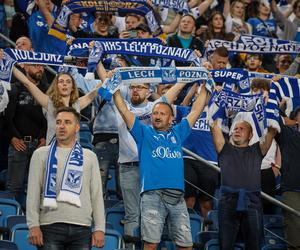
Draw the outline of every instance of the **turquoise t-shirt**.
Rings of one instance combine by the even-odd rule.
[[[177,35],[177,36],[181,43],[183,48],[186,49],[188,49],[192,41],[192,37],[193,38],[191,35],[189,39],[186,39],[181,37]]]
[[[130,131],[136,143],[138,148],[140,167],[140,187],[141,193],[151,190],[166,189],[175,189],[184,191],[184,167],[182,155],[182,149],[181,149],[183,141],[187,138],[191,131],[188,121],[184,119],[177,125],[165,132],[157,131],[151,126],[144,125],[136,118],[134,124]]]

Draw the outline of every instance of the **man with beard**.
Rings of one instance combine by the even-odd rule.
[[[7,190],[13,192],[17,197],[22,194],[24,181],[27,179],[27,172],[29,164],[33,151],[40,146],[44,146],[46,141],[45,139],[47,122],[43,114],[41,106],[36,102],[28,90],[21,83],[17,82],[12,85],[12,89],[9,97],[10,101],[6,111],[6,116],[8,127],[8,134],[10,143],[8,157],[8,169],[6,186]],[[31,65],[27,64],[23,66],[28,79],[33,82],[44,92],[46,92],[48,86],[46,84],[42,84],[41,80],[44,72],[44,67],[41,65]]]
[[[116,111],[118,115],[119,147],[119,158],[118,162],[120,163],[120,184],[122,192],[125,210],[125,217],[124,234],[127,235],[133,236],[135,228],[139,227],[140,214],[139,205],[140,194],[139,183],[139,162],[137,146],[133,138],[126,128],[126,125],[119,113]],[[139,84],[131,84],[129,88],[130,90],[130,102],[126,102],[127,107],[135,116],[140,121],[144,124],[151,124],[151,115],[153,106],[157,101],[162,102],[171,102],[178,94],[184,86],[186,84],[176,84],[163,96],[155,102],[149,102],[147,98],[150,96],[150,83],[141,83]]]

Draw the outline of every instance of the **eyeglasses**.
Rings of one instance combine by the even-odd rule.
[[[148,89],[149,88],[144,86],[138,85],[136,86],[130,86],[129,89],[132,90],[137,89],[135,90],[140,91],[144,89]]]

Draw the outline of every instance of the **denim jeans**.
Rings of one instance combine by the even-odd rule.
[[[189,247],[193,245],[191,231],[189,216],[184,198],[183,197],[175,204],[171,204],[164,200],[159,191],[158,190],[154,191],[147,191],[142,194],[141,203],[141,229],[142,239],[147,242],[152,243],[159,243],[161,240],[161,236],[163,232],[164,227],[167,221],[169,233],[170,238],[179,246],[184,247]]]
[[[8,165],[7,178],[6,189],[14,193],[16,197],[22,195],[22,191],[24,190],[24,185],[27,181],[28,172],[30,160],[32,155],[38,144],[38,141],[35,141],[31,142],[25,142],[26,147],[27,147],[25,151],[18,151],[11,145],[9,145],[8,154]]]
[[[87,226],[83,226],[64,223],[52,223],[54,224],[44,225],[40,226],[43,236],[44,245],[37,249],[42,250],[87,250],[91,249],[91,245],[92,233],[91,228]]]
[[[108,177],[109,169],[110,166],[114,166],[115,170],[116,181],[117,185],[116,189],[117,191],[117,196],[119,192],[120,194],[119,179],[119,172],[118,174],[119,169],[118,165],[119,147],[119,143],[113,139],[110,140],[96,143],[95,146],[94,150],[96,154],[98,159],[101,172],[101,178],[102,180],[104,197],[106,197],[107,192],[106,191],[107,181]]]
[[[131,166],[120,164],[120,182],[123,198],[125,211],[125,215],[124,234],[129,235],[134,235],[134,231],[136,227],[139,227],[140,223],[140,211],[139,207],[140,201],[139,175],[139,166]]]
[[[245,243],[245,250],[260,250],[262,246],[263,242],[263,226],[262,211],[261,200],[260,196],[256,195],[250,195],[250,203],[246,212],[240,212],[236,211],[237,202],[238,198],[238,194],[225,194],[220,197],[219,204],[219,210],[218,214],[219,218],[219,237],[221,248],[223,250],[232,250],[237,238],[237,235],[240,229]]]

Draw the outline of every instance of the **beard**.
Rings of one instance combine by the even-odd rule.
[[[37,82],[41,81],[43,77],[43,73],[39,72],[35,73],[28,73],[28,74],[33,80]]]
[[[138,105],[144,102],[145,99],[143,99],[139,96],[132,96],[131,99],[131,103],[134,105]]]

